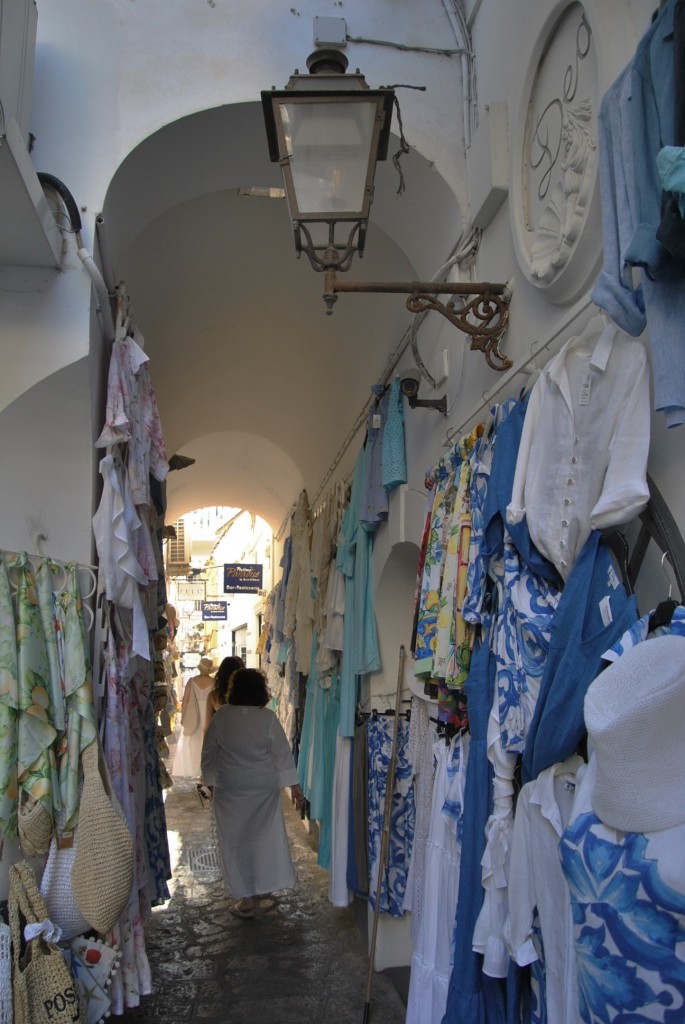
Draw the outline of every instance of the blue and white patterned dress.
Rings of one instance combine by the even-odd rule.
[[[388,858],[380,889],[381,897],[380,910],[393,916],[402,916],[415,824],[415,807],[413,777],[413,767],[407,757],[409,725],[403,718],[398,724],[398,736]],[[388,717],[369,718],[367,731],[368,741],[369,795],[368,817],[369,871],[369,900],[371,907],[375,908],[375,896],[378,890],[378,873],[387,779],[392,749],[393,718]]]
[[[622,832],[604,825],[592,810],[591,799],[594,782],[594,763],[592,759],[577,790],[572,817],[560,841],[561,864],[571,892],[581,1020],[588,1024],[682,1024],[685,1018],[685,824],[651,833]]]

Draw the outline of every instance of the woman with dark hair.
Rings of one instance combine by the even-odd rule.
[[[236,656],[230,656],[223,659],[216,673],[214,685],[207,699],[206,712],[206,719],[204,725],[205,731],[218,708],[227,702],[230,679],[234,672],[245,667],[242,659]]]
[[[241,668],[231,675],[227,703],[218,708],[206,731],[202,754],[202,771],[205,784],[213,788],[215,817],[226,889],[238,900],[230,910],[239,918],[254,917],[257,896],[293,887],[295,875],[286,832],[280,790],[290,786],[293,803],[300,809],[304,799],[288,740],[275,714],[266,707],[270,697],[265,676],[260,670]]]

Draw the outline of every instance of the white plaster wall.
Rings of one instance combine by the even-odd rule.
[[[0,414],[0,477],[3,481],[0,497],[1,546],[4,550],[38,552],[37,536],[40,532],[46,536],[42,550],[61,560],[93,564],[93,544],[90,507],[87,498],[91,491],[92,448],[90,414],[90,381],[87,360],[81,359],[31,388]]]

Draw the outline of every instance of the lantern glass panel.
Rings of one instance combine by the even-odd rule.
[[[298,214],[301,219],[309,215],[345,215],[358,218],[364,209],[366,187],[377,107],[376,102],[294,102],[285,100],[279,103],[280,115],[295,193]]]

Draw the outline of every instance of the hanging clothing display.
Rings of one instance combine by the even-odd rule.
[[[93,742],[97,734],[97,724],[94,707],[91,669],[86,632],[84,628],[82,599],[78,583],[78,567],[73,562],[66,566],[67,575],[66,586],[55,598],[55,629],[58,640],[58,651],[63,709],[64,731],[58,753],[61,806],[66,829],[77,825],[80,794],[79,766],[81,752]],[[47,581],[54,568],[47,559],[39,566],[37,577],[44,577]]]
[[[413,781],[415,800],[415,824],[411,858],[408,871],[407,886],[403,906],[404,912],[411,911],[411,931],[413,940],[417,938],[423,914],[423,898],[425,882],[426,858],[431,823],[435,769],[433,748],[436,732],[429,719],[427,701],[412,696],[408,746],[408,756],[414,771]]]
[[[17,800],[18,724],[19,700],[16,631],[9,579],[4,558],[0,556],[0,831],[10,839],[17,839]]]
[[[477,642],[474,649],[469,677],[465,685],[469,718],[470,740],[468,768],[465,780],[461,863],[455,923],[453,964],[449,982],[444,1024],[504,1024],[506,1017],[503,990],[498,980],[482,972],[482,955],[473,951],[473,933],[483,902],[484,893],[481,883],[481,862],[486,842],[486,824],[493,807],[493,768],[487,756],[487,740],[488,722],[494,694],[494,664],[487,642]]]
[[[457,734],[448,746],[440,739],[433,747],[436,764],[430,828],[426,857],[421,923],[412,958],[406,1024],[440,1024],[445,1011],[452,958],[453,909],[458,891],[463,819],[463,784],[467,769],[468,738]]]
[[[511,957],[522,966],[531,965],[533,1001],[530,1020],[534,1024],[552,1021],[562,1024],[576,1024],[579,1020],[571,902],[558,854],[559,842],[571,815],[578,771],[585,765],[581,757],[575,756],[542,772],[535,781],[524,786],[518,796],[509,863],[509,916],[503,929]]]
[[[583,716],[583,699],[588,687],[599,671],[602,655],[638,618],[636,597],[627,594],[614,569],[610,554],[599,533],[594,532],[587,541],[562,594],[553,624],[548,657],[533,718],[527,735],[523,760],[523,781],[530,781],[543,770],[571,755],[576,749],[585,731]]]
[[[96,657],[102,662],[104,688],[101,730],[103,747],[113,786],[134,841],[134,881],[128,905],[109,937],[122,950],[121,968],[111,985],[112,1012],[118,1014],[139,1005],[140,998],[152,990],[143,926],[153,907],[169,898],[167,881],[171,874],[162,788],[156,717],[156,689],[169,700],[162,654],[167,645],[166,616],[167,601],[161,550],[163,524],[166,501],[164,487],[169,468],[157,406],[141,335],[130,325],[127,312],[128,300],[122,285],[118,290],[116,330],[109,370],[105,422],[96,446],[108,448],[100,463],[104,491],[92,523],[99,557],[98,595],[103,603],[98,629]]]
[[[685,272],[682,261],[674,260],[657,235],[664,205],[657,161],[658,151],[674,142],[675,108],[674,16],[679,0],[666,0],[638,45],[634,58],[602,98],[598,123],[599,172],[604,253],[604,266],[591,297],[624,330],[634,336],[641,334],[648,320],[655,408],[663,412],[667,426],[672,427],[685,423],[685,362],[682,357],[682,325],[685,314]],[[640,285],[634,287],[631,270],[639,267]]]
[[[10,563],[10,567],[16,569],[18,578],[16,605],[17,609],[17,663],[19,690],[18,742],[17,755],[17,778],[22,790],[43,806],[52,819],[61,806],[55,751],[53,745],[57,735],[50,706],[49,660],[42,618],[37,602],[35,582],[27,553],[21,553]]]
[[[507,518],[509,523],[519,523],[525,515],[532,542],[556,567],[562,577],[566,580],[592,529],[602,529],[628,522],[643,509],[649,498],[646,476],[650,431],[649,371],[644,346],[627,338],[611,323],[597,336],[571,338],[543,370],[529,397]]]
[[[284,639],[293,642],[295,653],[295,664],[297,671],[306,674],[309,670],[314,612],[311,581],[310,538],[311,527],[310,512],[306,491],[301,491],[291,523],[291,563],[285,597],[283,632]]]
[[[407,756],[409,728],[405,719],[398,723],[394,793],[391,795],[392,807],[388,858],[383,879],[378,877],[378,865],[383,824],[387,776],[392,748],[393,718],[379,715],[369,719],[367,724],[369,779],[368,834],[369,858],[369,904],[375,908],[376,893],[380,893],[380,910],[393,916],[402,916],[408,869],[413,839],[415,818],[414,793],[412,783],[413,770]]]
[[[347,907],[353,897],[347,885],[348,841],[350,829],[350,775],[352,748],[352,739],[342,737],[338,734],[336,741],[333,792],[332,796],[331,849],[328,884],[328,899],[334,907]]]
[[[404,415],[404,400],[401,389],[399,376],[395,375],[391,384],[387,407],[387,416],[382,441],[381,476],[382,485],[388,492],[407,481]]]
[[[345,582],[345,609],[344,613],[340,692],[340,735],[350,737],[354,736],[354,727],[358,697],[359,677],[381,668],[373,600],[371,564],[375,527],[370,523],[368,530],[360,519],[360,505],[366,468],[367,450],[362,446],[356,462],[349,502],[343,514],[336,558],[336,570],[343,574]]]
[[[388,407],[388,396],[385,386],[375,384],[371,389],[376,397],[368,412],[365,446],[366,454],[364,475],[359,514],[361,522],[376,525],[388,518],[388,493],[383,484],[382,477],[382,460],[383,440]]]

